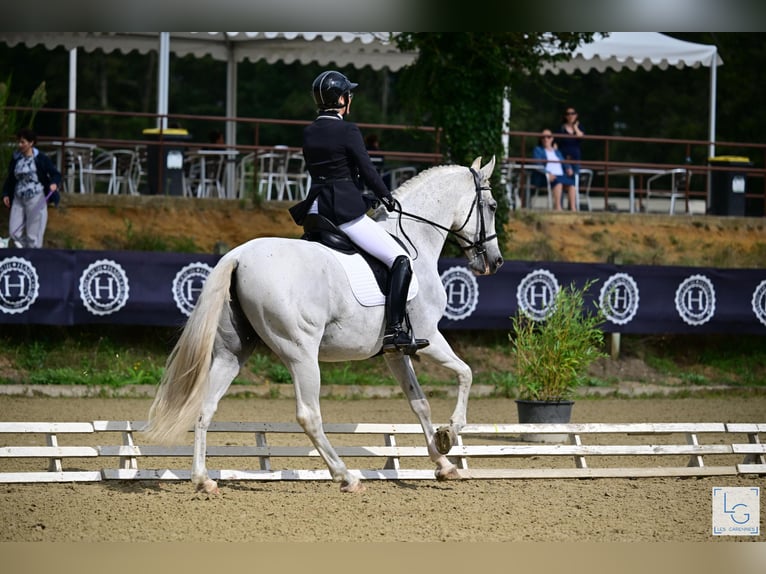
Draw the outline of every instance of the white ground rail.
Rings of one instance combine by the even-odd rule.
[[[467,424],[450,454],[464,478],[497,479],[704,476],[749,474],[766,475],[766,446],[760,439],[766,432],[766,423],[633,423],[619,424],[587,423],[538,425],[522,424]],[[190,480],[192,446],[163,446],[141,443],[144,421],[97,421],[89,422],[0,422],[0,483],[103,481],[107,480]],[[214,422],[208,431],[208,453],[211,478],[218,480],[330,480],[330,474],[297,423]],[[434,480],[434,466],[428,459],[421,429],[418,424],[339,423],[323,425],[341,457],[364,479]],[[524,442],[521,437],[531,435],[566,435],[568,442],[559,444]],[[222,459],[241,470],[213,470]]]

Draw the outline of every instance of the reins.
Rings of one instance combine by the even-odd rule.
[[[477,171],[469,167],[474,180],[476,195],[465,221],[456,231],[421,216],[402,210],[401,205],[397,202],[398,219],[397,224],[402,234],[410,245],[417,251],[416,247],[403,229],[402,222],[402,215],[428,224],[447,233],[446,240],[451,242],[464,251],[475,249],[477,255],[484,256],[487,250],[484,244],[498,236],[494,234],[487,237],[486,230],[486,225],[483,212],[484,202],[481,195],[481,191],[491,189],[490,187],[481,185],[481,178]],[[478,206],[479,216],[479,235],[477,241],[472,241],[460,232],[466,227],[476,206]],[[461,244],[458,240],[462,240],[466,245]],[[455,235],[457,240],[451,238]]]

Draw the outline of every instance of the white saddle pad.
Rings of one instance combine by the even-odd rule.
[[[360,254],[345,254],[328,248],[342,265],[352,288],[353,295],[361,305],[369,307],[385,304],[385,296],[381,291],[368,264]],[[407,297],[408,301],[414,298],[418,291],[418,283],[416,275],[413,273]]]

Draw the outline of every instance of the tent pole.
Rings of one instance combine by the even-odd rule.
[[[169,83],[169,54],[170,32],[160,32],[158,74],[157,127],[163,131],[167,129],[168,99]]]
[[[226,114],[227,118],[235,118],[237,114],[237,65],[232,45],[230,43],[228,48],[227,71],[227,85]],[[225,174],[225,193],[228,198],[235,198],[237,190],[235,188],[236,183],[235,162],[233,158],[227,158]],[[225,136],[225,140],[228,147],[233,150],[236,145],[236,121],[232,119],[226,120]]]
[[[68,103],[69,111],[68,118],[67,139],[74,140],[76,136],[76,120],[77,98],[77,49],[76,47],[69,50],[69,86]]]
[[[716,106],[717,84],[717,66],[718,56],[716,48],[712,55],[710,69],[710,102],[709,111],[710,115],[709,120],[709,146],[708,157],[711,158],[715,156],[716,120]],[[708,169],[707,186],[707,207],[711,206],[712,202],[712,198],[711,179],[709,170]]]
[[[710,77],[710,103],[709,136],[710,142],[709,157],[715,157],[716,119],[717,75],[717,48],[712,57]]]

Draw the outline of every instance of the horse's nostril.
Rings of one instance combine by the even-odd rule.
[[[498,268],[502,266],[504,262],[503,257],[501,256],[499,256],[495,261],[496,268]]]

